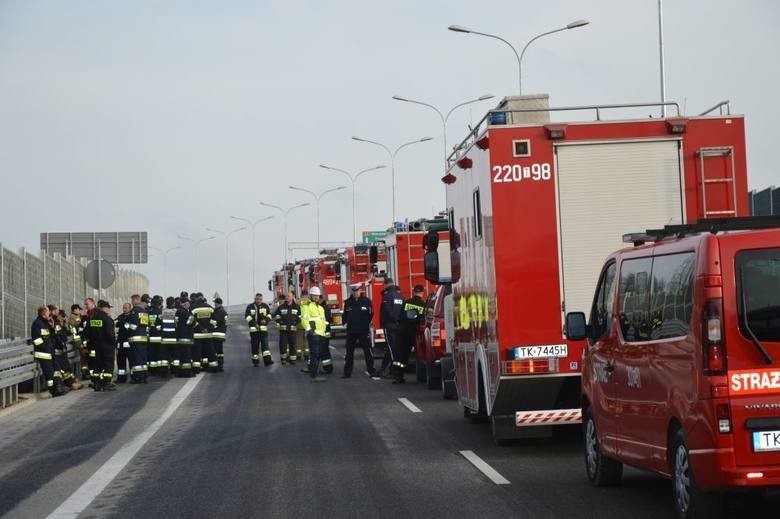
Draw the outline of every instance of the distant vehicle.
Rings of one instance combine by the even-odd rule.
[[[588,307],[603,259],[621,246],[620,237],[626,227],[642,229],[689,222],[704,217],[742,216],[748,213],[744,117],[729,114],[726,104],[717,105],[715,115],[604,120],[610,110],[645,110],[654,104],[546,108],[546,98],[524,96],[505,99],[497,110],[492,110],[458,147],[444,178],[450,234],[448,253],[439,250],[439,239],[430,242],[425,258],[426,277],[433,282],[452,282],[452,327],[445,330],[452,349],[458,397],[466,416],[475,421],[490,421],[496,442],[517,438],[550,437],[553,426],[580,423],[581,365],[585,342],[564,336],[565,310]],[[591,111],[597,120],[550,123],[549,113],[568,113]]]
[[[426,383],[428,389],[442,389],[442,358],[449,353],[446,346],[447,333],[445,319],[445,298],[451,294],[451,287],[448,283],[438,286],[428,297],[426,308],[425,320],[418,332],[415,345],[416,364],[415,368],[417,380]]]
[[[637,246],[610,254],[601,270],[586,329],[584,312],[567,314],[567,335],[570,340],[588,338],[583,360],[582,394],[587,478],[596,486],[618,484],[625,463],[673,478],[674,503],[681,518],[712,517],[719,506],[717,490],[780,488],[780,216],[701,220],[694,225],[679,225],[626,237]]]

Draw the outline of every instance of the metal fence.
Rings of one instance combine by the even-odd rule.
[[[780,215],[780,188],[772,186],[759,191],[753,190],[749,192],[750,211],[751,215],[758,216]]]
[[[122,308],[120,303],[128,301],[132,294],[149,292],[148,279],[139,273],[118,268],[114,285],[99,292],[88,286],[85,280],[85,269],[88,261],[71,257],[64,257],[56,253],[51,255],[40,252],[34,254],[23,249],[13,252],[0,244],[0,338],[27,337],[29,333],[29,327],[39,307],[45,304],[55,304],[67,310],[72,303],[81,303],[85,297],[105,298],[116,307],[115,312]]]

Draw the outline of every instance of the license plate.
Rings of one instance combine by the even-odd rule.
[[[568,354],[567,344],[561,344],[559,345],[550,345],[534,346],[516,347],[514,350],[514,356],[515,360],[553,358],[566,358]]]
[[[780,451],[780,430],[776,430],[772,431],[761,431],[753,432],[753,448],[755,452],[770,451]]]

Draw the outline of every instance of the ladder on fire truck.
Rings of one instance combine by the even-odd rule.
[[[717,217],[737,217],[737,198],[735,178],[734,149],[730,147],[702,147],[695,153],[698,158],[699,174],[701,184],[702,218]],[[725,175],[721,176],[708,175],[709,170],[705,169],[706,164],[716,162],[725,167]],[[726,206],[716,209],[711,209],[716,193],[719,189],[725,197]],[[729,198],[729,189],[732,194]],[[708,206],[708,199],[711,204]]]

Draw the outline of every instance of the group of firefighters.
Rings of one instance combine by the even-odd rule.
[[[132,295],[131,301],[123,304],[122,312],[115,320],[111,316],[112,304],[104,300],[85,299],[83,308],[77,304],[72,305],[70,317],[54,305],[40,307],[30,329],[34,357],[38,360],[47,388],[53,396],[61,396],[71,389],[81,389],[81,385],[71,371],[67,356],[68,343],[81,353],[82,379],[90,379],[90,386],[96,391],[115,391],[114,375],[116,367],[116,383],[147,383],[149,374],[166,379],[173,375],[184,377],[193,377],[202,370],[213,372],[223,371],[224,359],[223,345],[226,337],[228,318],[220,298],[216,296],[212,307],[202,294],[182,292],[179,298],[167,297],[164,305],[162,296]]]
[[[178,298],[134,294],[115,320],[111,317],[112,305],[106,300],[84,299],[84,307],[74,304],[69,315],[55,305],[41,306],[31,328],[31,341],[48,389],[53,396],[61,396],[69,390],[83,387],[71,371],[67,355],[68,343],[81,353],[82,380],[88,379],[94,391],[114,391],[117,383],[146,384],[150,375],[166,379],[172,376],[193,377],[201,371],[220,372],[224,370],[224,347],[229,315],[217,295],[211,306],[202,294],[182,292]],[[333,360],[330,352],[331,312],[318,287],[312,287],[299,306],[292,292],[281,298],[273,309],[263,302],[263,294],[256,294],[254,302],[246,307],[245,318],[249,328],[252,364],[259,367],[260,359],[266,367],[274,363],[268,342],[269,325],[274,322],[278,330],[280,359],[283,365],[294,365],[301,359],[305,364],[302,370],[315,382],[326,381],[319,373],[333,373]],[[359,346],[364,352],[367,375],[376,380],[390,375],[395,383],[404,383],[404,371],[413,346],[418,323],[424,318],[425,302],[422,298],[424,287],[417,285],[411,298],[404,300],[398,287],[387,277],[382,295],[380,325],[384,330],[387,347],[380,369],[375,369],[370,337],[373,314],[373,302],[362,293],[362,284],[350,285],[351,296],[344,303],[343,318],[346,329],[346,354],[342,378],[352,377],[355,348]],[[305,344],[300,344],[297,335],[299,328],[305,334]]]

